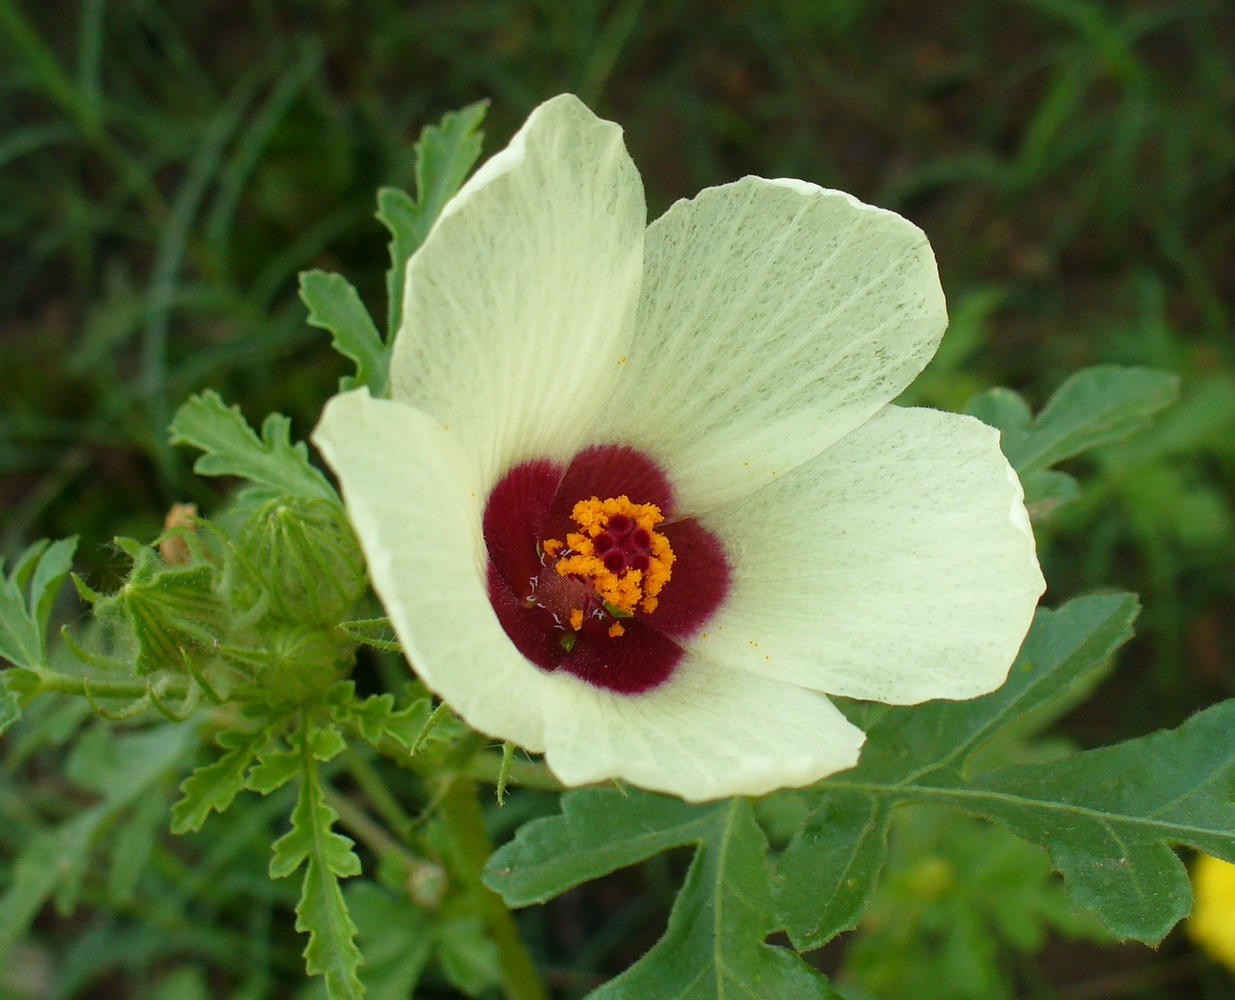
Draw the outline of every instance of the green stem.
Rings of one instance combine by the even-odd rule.
[[[513,917],[500,897],[481,882],[480,872],[494,848],[485,829],[474,783],[466,774],[452,776],[439,804],[439,814],[447,829],[452,849],[452,874],[475,899],[479,912],[499,950],[503,989],[507,1000],[549,1000],[535,964],[520,935]]]
[[[76,695],[84,697],[138,699],[148,694],[149,686],[146,681],[101,679],[76,676],[50,671],[39,671],[37,683],[32,693],[53,692]],[[158,694],[172,698],[184,698],[188,691],[188,680],[171,682]]]
[[[415,826],[413,818],[405,811],[367,758],[352,746],[347,752],[346,761],[347,769],[373,807],[393,832],[402,840],[406,840]]]
[[[361,808],[344,795],[328,785],[324,785],[326,801],[332,806],[339,815],[341,822],[377,855],[390,854],[397,855],[404,863],[410,872],[420,861],[397,840],[364,812]]]

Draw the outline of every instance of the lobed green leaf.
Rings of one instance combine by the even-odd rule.
[[[296,930],[310,935],[304,953],[306,972],[310,975],[323,975],[330,1000],[360,1000],[366,993],[357,973],[363,958],[354,940],[357,932],[339,887],[337,873],[322,863],[315,853],[310,859],[303,879],[301,896],[296,909]],[[344,874],[359,874],[358,862],[356,870]]]
[[[269,733],[263,729],[252,733],[225,730],[217,735],[216,741],[226,752],[212,763],[196,768],[180,785],[181,797],[172,808],[172,832],[177,834],[200,829],[211,811],[222,812],[228,808],[237,794],[245,785],[245,771],[270,740]]]
[[[1002,822],[1019,835],[1047,847],[1074,903],[1092,910],[1118,936],[1156,943],[1187,910],[1188,881],[1169,844],[1183,844],[1235,858],[1235,747],[1221,737],[1235,718],[1235,701],[1214,707],[1179,728],[1115,747],[1081,753],[1055,761],[984,770],[985,750],[1005,734],[1069,701],[1128,636],[1137,605],[1130,595],[1101,595],[1074,600],[1057,611],[1040,610],[1006,684],[994,693],[968,702],[942,702],[890,710],[871,728],[860,765],[819,785],[815,810],[779,859],[776,895],[777,916],[799,949],[817,947],[856,924],[883,859],[882,845],[893,806],[914,801],[949,806]]]
[[[1191,894],[1188,873],[1170,845],[1181,844],[1235,862],[1235,699],[1208,708],[1178,727],[1117,745],[1083,752],[1053,763],[1019,765],[988,772],[950,794],[942,790],[938,798],[969,812],[997,820],[1022,837],[1043,846],[1064,878],[1069,896],[1077,906],[1094,911],[1113,934],[1156,945],[1190,910]]]
[[[298,799],[291,818],[291,830],[273,843],[269,870],[272,878],[285,877],[307,862],[297,908],[296,929],[310,936],[304,952],[307,973],[323,976],[330,1000],[359,1000],[365,991],[357,974],[362,958],[354,939],[357,933],[337,881],[360,873],[361,867],[350,839],[332,830],[337,814],[326,800],[317,765],[318,756],[330,754],[336,742],[330,735],[315,741],[315,732],[303,726],[294,741],[300,761],[301,782]],[[316,732],[335,732],[333,726]]]
[[[765,839],[745,798],[697,805],[641,791],[602,788],[573,791],[562,796],[563,813],[524,825],[516,838],[495,853],[483,872],[484,881],[514,907],[544,901],[574,885],[641,860],[672,846],[699,845],[662,940],[630,969],[592,994],[592,1000],[654,997],[679,1000],[745,996],[778,1000],[785,997],[822,998],[834,996],[822,977],[791,952],[763,943],[773,926]]]
[[[482,874],[485,885],[502,895],[507,904],[516,907],[542,903],[579,884],[646,859],[669,848],[702,841],[724,804],[693,805],[633,788],[624,793],[609,787],[580,789],[561,796],[561,814],[533,821],[522,826],[514,839],[493,853]]]
[[[391,342],[401,323],[404,280],[407,261],[422,243],[447,202],[461,186],[480,154],[483,136],[479,129],[487,109],[487,101],[481,101],[445,115],[439,124],[424,128],[416,147],[416,200],[397,188],[379,188],[377,217],[391,233],[389,248],[391,265],[387,275],[388,309],[387,340]]]
[[[0,657],[18,667],[35,671],[45,665],[45,635],[54,599],[70,569],[77,542],[76,536],[51,543],[41,540],[28,547],[17,560],[11,573],[5,576],[0,572]],[[3,720],[7,714],[18,711],[20,707],[0,689],[0,698],[9,703],[8,708],[0,708],[0,733],[5,727]]]
[[[823,977],[790,951],[763,943],[773,924],[765,854],[767,844],[747,799],[732,799],[718,811],[704,841],[700,844],[671,912],[667,930],[658,943],[632,967],[591,994],[589,1000],[644,1000],[650,996],[670,1000],[708,1000],[746,996],[763,1000],[824,1000],[835,995]]]
[[[383,739],[389,738],[410,749],[424,728],[432,712],[431,701],[427,696],[414,698],[405,705],[398,706],[393,694],[389,692],[360,699],[355,698],[353,682],[342,682],[348,693],[335,701],[332,707],[333,716],[337,721],[350,727],[372,746],[379,747]]]
[[[266,796],[281,787],[299,774],[302,767],[301,753],[295,749],[286,749],[273,742],[257,754],[257,761],[245,778],[245,787]]]
[[[299,294],[308,310],[307,324],[330,331],[334,349],[356,363],[356,374],[341,380],[340,391],[367,385],[375,396],[384,393],[387,378],[388,352],[375,325],[355,288],[341,275],[320,270],[310,270],[299,274]]]
[[[212,389],[185,402],[174,416],[169,429],[171,444],[189,444],[203,451],[193,467],[198,474],[210,476],[237,476],[279,493],[337,501],[339,497],[321,472],[310,464],[304,442],[291,443],[289,436],[290,420],[277,413],[268,415],[262,426],[260,438],[250,427],[236,406],[228,407]]]
[[[1080,370],[1064,382],[1035,419],[1020,396],[1006,389],[993,389],[974,398],[966,411],[1001,430],[1004,454],[1023,478],[1045,471],[1058,462],[1105,443],[1121,438],[1145,426],[1152,415],[1178,398],[1179,377],[1171,373],[1151,369],[1105,365]]]

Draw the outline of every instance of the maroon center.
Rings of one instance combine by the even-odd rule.
[[[642,453],[623,445],[592,446],[577,454],[565,468],[548,460],[526,461],[507,472],[489,494],[483,517],[483,532],[489,556],[488,591],[497,617],[516,648],[535,665],[547,671],[562,669],[598,687],[625,694],[643,693],[665,683],[684,654],[681,643],[698,632],[719,606],[728,589],[730,569],[719,541],[692,518],[677,518],[670,484],[658,466]],[[547,538],[561,539],[578,528],[569,515],[578,500],[618,497],[657,505],[666,519],[655,529],[668,538],[675,556],[671,576],[658,596],[656,610],[621,618],[621,635],[609,635],[615,619],[604,611],[579,579],[560,576],[539,544]],[[593,542],[607,569],[614,574],[648,567],[651,540],[647,532],[622,514],[614,515]],[[577,632],[563,616],[567,606],[590,608]]]

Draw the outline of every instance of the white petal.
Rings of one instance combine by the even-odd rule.
[[[683,508],[696,512],[743,495],[819,453],[889,402],[919,373],[934,352],[947,321],[935,260],[924,233],[900,216],[801,181],[772,181],[750,177],[678,203],[648,228],[642,301],[625,373],[606,422],[597,426],[596,437],[628,442],[647,451],[672,470]]]
[[[393,397],[421,408],[458,432],[481,461],[498,470],[529,457],[566,457],[576,449],[620,369],[640,288],[645,208],[640,178],[624,147],[620,127],[596,118],[575,98],[566,94],[538,106],[507,148],[488,161],[449,204],[408,267],[403,322],[394,347],[391,370]]]
[[[889,408],[780,482],[710,514],[707,522],[724,543],[733,563],[732,590],[697,642],[708,655],[819,691],[908,705],[932,698],[967,698],[993,690],[1004,681],[1044,587],[1019,485],[999,450],[998,432],[969,417],[923,409]]]
[[[546,761],[564,784],[579,785],[616,777],[645,788],[699,801],[737,795],[759,795],[781,787],[799,787],[856,764],[864,736],[824,696],[688,654],[668,683],[648,693],[632,696],[602,691],[567,675],[554,675],[553,693],[546,703]]]
[[[335,397],[328,404],[312,438],[340,480],[349,516],[365,553],[372,583],[417,674],[475,729],[537,750],[543,749],[542,698],[545,675],[516,652],[496,618],[488,598],[485,571],[487,557],[480,528],[484,494],[478,490],[476,463],[464,457],[452,435],[431,417],[401,403],[372,399],[362,390]]]

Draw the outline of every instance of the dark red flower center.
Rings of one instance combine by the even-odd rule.
[[[516,647],[530,662],[547,671],[564,670],[598,687],[625,694],[643,693],[665,683],[684,654],[682,642],[698,632],[721,603],[729,584],[729,567],[719,540],[693,519],[676,514],[671,486],[659,467],[643,454],[627,446],[607,445],[586,448],[564,467],[545,459],[525,462],[509,470],[490,492],[484,512],[483,533],[489,556],[488,590],[497,617]]]

